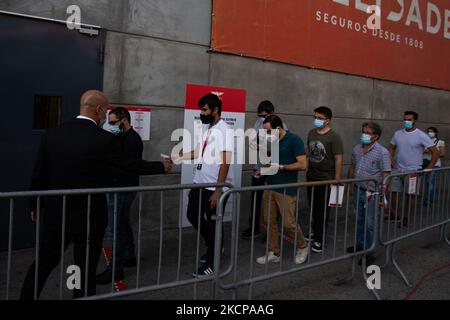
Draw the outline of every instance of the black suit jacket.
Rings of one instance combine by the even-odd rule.
[[[31,190],[79,189],[112,187],[115,173],[119,167],[121,171],[125,170],[132,175],[139,174],[153,174],[164,173],[164,165],[160,162],[150,162],[124,156],[118,140],[114,135],[96,126],[94,122],[84,119],[73,119],[57,128],[49,130],[43,135],[32,179]],[[68,232],[75,233],[86,233],[87,227],[88,196],[68,196],[66,202],[66,227]],[[43,230],[51,232],[61,232],[63,202],[61,196],[42,198],[41,219]],[[106,194],[91,196],[90,214],[91,232],[103,231],[107,224],[107,211]],[[36,201],[33,201],[33,209],[36,205]]]

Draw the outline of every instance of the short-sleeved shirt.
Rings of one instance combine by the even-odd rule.
[[[307,141],[309,162],[307,174],[307,179],[314,181],[332,180],[335,179],[335,174],[336,170],[335,165],[335,155],[344,155],[344,149],[341,137],[332,129],[324,134],[319,134],[315,128],[309,132]]]
[[[396,168],[399,172],[414,171],[422,169],[424,149],[425,150],[435,145],[428,135],[419,129],[409,132],[404,129],[396,131],[391,141],[392,145],[396,146],[396,155],[395,155],[397,166]]]
[[[438,149],[439,150],[443,150],[441,149],[445,148],[445,142],[442,140],[435,138],[432,140],[434,144]],[[424,153],[423,158],[427,160],[431,160],[432,159],[432,155],[428,153]],[[442,165],[441,161],[439,158],[435,165],[435,167],[441,167]]]
[[[221,119],[218,123],[211,128],[207,125],[202,125],[202,138],[200,152],[200,158],[201,170],[196,170],[194,177],[193,182],[198,184],[209,183],[217,183],[217,182],[222,161],[221,155],[225,152],[231,152],[233,160],[234,146],[234,136],[233,131],[230,126],[226,124],[224,120]],[[234,184],[234,175],[231,166],[226,179],[226,183]],[[210,190],[215,190],[215,188],[207,188]],[[224,188],[225,191],[228,188]]]
[[[286,132],[286,135],[280,140],[279,145],[279,164],[283,165],[287,165],[292,164],[297,162],[297,157],[305,155],[304,143],[302,139],[296,135],[290,132]],[[298,182],[298,171],[291,171],[279,170],[277,174],[273,175],[267,177],[267,181],[269,185],[283,184],[296,183]],[[286,194],[292,196],[296,196],[297,192],[297,188],[286,188]],[[280,193],[284,193],[284,190],[274,190]]]
[[[355,168],[355,172],[354,179],[373,179],[377,180],[379,186],[382,184],[384,172],[391,172],[391,157],[388,150],[377,142],[372,146],[371,146],[367,153],[364,153],[364,149],[362,144],[359,144],[354,147],[351,161]],[[372,181],[366,181],[357,183],[360,187],[372,192],[377,191],[376,184]]]

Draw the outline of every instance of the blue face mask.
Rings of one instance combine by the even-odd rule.
[[[414,123],[411,121],[404,121],[404,128],[407,129],[412,129],[414,127]]]
[[[325,121],[320,119],[315,119],[314,121],[314,125],[316,128],[320,128],[319,129],[324,127],[325,123]]]
[[[360,138],[360,139],[362,143],[362,144],[367,145],[368,145],[372,143],[371,138],[372,138],[371,135],[367,134],[365,134],[363,133]]]
[[[120,135],[122,132],[122,130],[119,125],[114,125],[116,126],[111,126],[109,130],[109,131],[115,135]]]

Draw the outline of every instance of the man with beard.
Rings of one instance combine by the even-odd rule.
[[[222,107],[222,102],[219,97],[213,94],[208,94],[199,100],[198,105],[201,111],[200,117],[203,124],[202,131],[201,140],[195,150],[184,154],[176,160],[174,157],[174,162],[178,164],[180,160],[198,160],[193,182],[197,184],[220,183],[228,183],[233,184],[233,172],[230,168],[234,147],[234,136],[233,131],[225,122],[221,117]],[[213,275],[214,265],[215,221],[213,218],[216,212],[216,208],[220,195],[228,188],[207,188],[203,189],[190,189],[187,216],[189,221],[200,233],[205,242],[208,251],[199,259],[203,264],[197,271],[193,273],[193,277],[205,277]]]

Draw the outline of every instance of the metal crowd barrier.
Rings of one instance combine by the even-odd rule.
[[[382,210],[382,218],[384,222],[380,223],[379,234],[380,243],[385,249],[385,255],[386,259],[384,267],[392,263],[407,286],[411,287],[412,285],[400,267],[395,257],[395,248],[397,243],[403,240],[434,229],[440,228],[441,239],[445,240],[450,246],[446,231],[450,221],[450,167],[422,171],[391,174],[384,179],[384,185],[387,186],[386,199],[389,205]],[[434,188],[429,184],[434,181]]]
[[[237,299],[237,292],[242,287],[248,286],[248,299],[252,299],[253,293],[253,288],[256,283],[300,272],[304,270],[315,268],[347,259],[353,258],[351,277],[338,282],[343,283],[353,279],[355,272],[356,257],[361,256],[362,270],[363,279],[367,282],[366,265],[366,254],[374,251],[378,240],[378,205],[375,205],[373,220],[374,229],[373,240],[370,246],[357,251],[357,231],[358,219],[351,221],[353,215],[350,211],[351,204],[350,190],[354,191],[353,197],[356,197],[356,210],[359,210],[359,200],[361,187],[356,183],[371,182],[377,191],[379,183],[374,179],[354,180],[330,181],[248,187],[230,189],[221,196],[218,208],[222,208],[223,201],[229,196],[234,195],[237,202],[235,214],[233,218],[231,241],[231,257],[229,266],[219,275],[221,260],[220,248],[221,238],[221,227],[223,210],[219,209],[216,230],[215,264],[216,289],[231,290],[233,299]],[[240,243],[239,226],[241,215],[241,196],[251,192],[264,191],[269,193],[269,204],[274,192],[282,193],[284,201],[286,197],[286,191],[288,187],[296,189],[295,221],[302,221],[301,225],[305,226],[311,236],[314,207],[314,200],[315,190],[321,187],[325,189],[323,220],[323,253],[313,255],[311,251],[311,245],[308,245],[308,258],[304,264],[295,265],[296,243],[300,232],[296,230],[293,240],[293,256],[289,250],[288,246],[283,239],[288,239],[285,235],[283,226],[281,228],[280,261],[279,266],[266,264],[262,266],[255,265],[256,253],[268,255],[268,244],[258,244],[255,240],[255,221],[256,193],[251,201],[254,202],[252,215],[253,219],[252,228],[252,236],[250,242],[250,256],[241,256],[239,246],[249,245]],[[331,185],[344,185],[346,189],[341,209],[337,206],[329,211],[330,219],[327,232],[325,225]],[[300,210],[298,201],[306,197],[306,188],[311,188],[311,199],[305,209]],[[366,242],[368,217],[368,205],[364,209],[364,242]],[[278,225],[284,226],[284,215],[285,209],[284,204]],[[374,192],[375,204],[379,202],[379,194]],[[347,252],[347,245],[353,245],[353,251]],[[372,292],[378,300],[379,294],[373,288]],[[268,222],[271,214],[277,214],[268,210]],[[267,227],[266,240],[270,234]]]
[[[293,184],[235,188],[226,184],[202,184],[121,188],[0,193],[0,200],[9,200],[9,225],[6,279],[6,299],[11,299],[12,257],[15,200],[36,197],[38,205],[36,229],[36,244],[39,244],[40,230],[41,200],[52,195],[61,197],[63,202],[62,219],[66,217],[66,198],[75,195],[86,195],[88,199],[87,216],[88,225],[90,220],[90,200],[93,195],[104,194],[114,194],[114,234],[112,243],[114,256],[117,243],[117,195],[121,193],[134,192],[138,193],[137,263],[135,288],[119,292],[115,292],[113,275],[111,281],[111,291],[87,297],[87,276],[85,280],[85,299],[91,300],[116,298],[193,285],[193,299],[199,298],[199,284],[209,285],[209,297],[214,300],[218,292],[231,292],[232,298],[236,299],[241,288],[248,287],[247,299],[252,299],[255,287],[258,283],[331,264],[348,259],[352,259],[351,276],[336,283],[341,284],[353,279],[355,275],[357,257],[361,257],[362,277],[367,284],[366,264],[367,254],[374,252],[378,242],[385,247],[386,257],[386,265],[392,262],[405,281],[409,285],[408,281],[395,259],[395,246],[399,241],[436,228],[441,228],[441,237],[450,245],[446,232],[450,219],[449,201],[450,194],[449,167],[426,172],[417,172],[417,176],[424,176],[434,172],[439,173],[436,178],[435,201],[426,207],[421,205],[426,197],[426,179],[419,179],[419,196],[408,195],[405,184],[402,194],[391,211],[393,215],[382,221],[388,207],[377,205],[386,202],[392,207],[393,190],[385,194],[374,193],[373,236],[371,244],[357,250],[357,231],[359,219],[354,213],[360,209],[360,194],[366,194],[361,186],[371,182],[374,189],[380,191],[381,187],[376,180],[370,179],[312,182],[305,182]],[[325,189],[322,218],[323,250],[320,254],[313,253],[309,242],[307,259],[303,264],[295,265],[295,258],[299,230],[289,237],[284,230],[286,206],[281,207],[278,223],[280,231],[280,264],[256,265],[256,257],[269,254],[268,242],[261,244],[252,237],[250,241],[240,241],[241,210],[249,203],[245,203],[246,195],[253,192],[267,192],[269,204],[276,191],[284,204],[287,196],[286,188],[296,188],[295,219],[305,233],[311,234],[313,228],[314,198],[319,187]],[[181,209],[183,191],[188,189],[214,187],[226,186],[230,189],[222,194],[217,205],[214,268],[214,275],[202,278],[182,277],[182,268],[189,267],[191,272],[199,268],[200,245],[200,233],[196,234],[195,252],[188,257],[195,258],[195,263],[186,263],[182,256],[183,235]],[[143,193],[154,192],[159,194],[160,207],[151,203],[151,212],[159,212],[158,258],[156,265],[156,283],[148,285],[141,285],[142,227]],[[164,225],[165,217],[164,192],[179,191],[180,203],[178,222],[176,272],[170,272],[168,281],[162,280],[163,268]],[[230,240],[230,259],[228,264],[222,257],[222,239],[229,234],[221,233],[224,222],[224,205],[231,195],[233,199],[233,210]],[[342,207],[336,206],[327,213],[331,185],[345,185],[345,191]],[[63,221],[59,279],[59,299],[63,299],[64,281],[65,224]],[[364,204],[364,243],[366,243],[369,211],[366,198]],[[408,220],[408,228],[391,227],[391,220],[404,222],[405,216]],[[252,197],[253,208],[252,235],[255,231],[256,193]],[[383,182],[389,185],[390,180],[396,177],[408,177],[411,173],[389,175]],[[413,198],[421,198],[420,205],[408,211],[405,206],[413,204]],[[89,231],[86,235],[86,266],[89,266]],[[39,245],[35,245],[34,255],[39,261]],[[275,213],[267,209],[267,221]],[[371,290],[376,299],[380,298],[375,288]],[[310,200],[306,196],[308,187],[311,193]],[[37,263],[35,276],[37,279],[39,263]],[[348,246],[353,246],[353,251],[348,252]],[[269,233],[267,228],[265,235],[267,240]],[[169,253],[175,255],[175,249]],[[200,204],[202,192],[199,196]],[[35,299],[37,294],[35,285]]]
[[[193,184],[189,185],[176,185],[141,187],[93,189],[65,190],[0,193],[0,200],[9,200],[9,227],[6,278],[6,301],[11,298],[12,257],[14,216],[14,208],[15,200],[33,198],[37,199],[36,234],[35,259],[36,259],[34,300],[37,300],[37,289],[39,261],[39,243],[40,236],[41,202],[45,197],[56,196],[61,197],[63,202],[61,232],[62,236],[59,281],[59,299],[62,300],[65,286],[64,272],[66,219],[66,203],[67,197],[74,196],[86,195],[88,200],[87,211],[86,258],[86,272],[89,266],[90,234],[91,196],[102,194],[114,194],[114,215],[113,262],[115,259],[117,236],[117,195],[123,193],[138,193],[139,208],[138,213],[137,256],[136,284],[135,288],[115,293],[114,281],[115,263],[112,268],[111,292],[88,297],[87,283],[88,279],[87,273],[84,280],[84,299],[92,300],[97,299],[107,299],[139,294],[159,290],[189,285],[193,285],[193,298],[197,299],[198,293],[197,287],[201,282],[212,281],[208,278],[193,278],[190,274],[186,280],[181,278],[182,258],[183,230],[181,224],[181,210],[183,191],[189,189],[197,189],[217,187],[224,187],[233,188],[231,184]],[[143,196],[143,192],[159,192],[160,197],[159,220],[160,218],[158,263],[156,284],[144,286],[140,285],[141,265],[141,247]],[[172,280],[161,283],[164,228],[164,193],[168,191],[179,191],[180,203],[178,222],[177,270]],[[200,242],[200,234],[198,231],[196,239],[196,248],[191,257],[195,257],[195,264],[190,266],[196,270],[199,266]],[[202,194],[200,191],[199,196],[201,201]],[[155,204],[155,208],[154,212],[158,211]],[[199,206],[199,218],[201,213]]]

